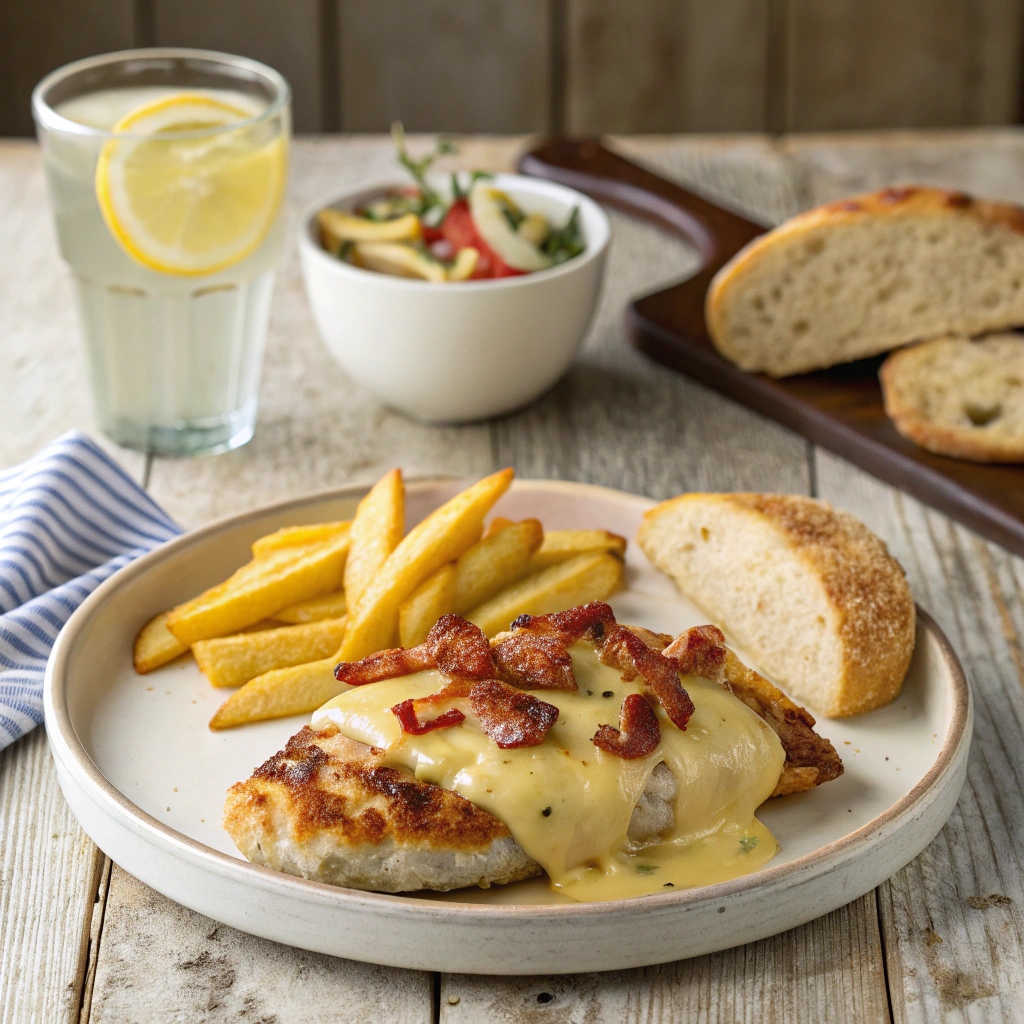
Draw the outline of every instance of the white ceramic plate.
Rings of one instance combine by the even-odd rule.
[[[889,707],[856,718],[818,722],[844,759],[846,774],[819,790],[766,803],[759,814],[781,842],[781,852],[764,870],[729,883],[618,902],[573,905],[556,899],[540,881],[427,897],[372,894],[299,879],[244,862],[219,824],[225,790],[278,750],[306,719],[298,717],[213,734],[206,724],[225,694],[210,687],[192,662],[184,659],[148,676],[136,676],[131,663],[132,638],[149,617],[222,579],[247,559],[254,538],[285,525],[350,517],[363,489],[347,489],[305,498],[222,521],[175,540],[125,568],[95,591],[61,632],[48,668],[45,697],[48,734],[63,792],[85,830],[107,854],[136,877],[182,904],[242,930],[295,946],[369,962],[437,971],[508,974],[561,973],[628,968],[698,955],[775,934],[833,910],[870,890],[917,855],[938,832],[955,805],[965,775],[972,716],[970,692],[956,656],[932,620],[921,612],[916,652],[902,695]],[[560,482],[518,481],[495,510],[502,515],[539,517],[550,528],[601,526],[633,538],[649,500],[610,490]],[[671,633],[706,620],[630,543],[625,588],[611,601],[620,620]],[[462,487],[457,480],[416,481],[408,487],[408,517],[413,523]]]

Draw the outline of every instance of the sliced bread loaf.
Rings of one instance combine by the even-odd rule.
[[[639,545],[655,566],[672,576],[681,591],[697,605],[790,696],[827,716],[849,716],[880,707],[897,697],[907,671],[915,642],[915,605],[903,572],[882,541],[856,518],[821,501],[801,496],[743,493],[691,493],[666,501],[647,512],[638,536]]]
[[[931,340],[891,354],[879,371],[887,413],[900,433],[920,446],[943,455],[981,462],[1024,462],[1024,335],[1000,334],[977,340],[950,337]]]
[[[716,274],[707,295],[706,316],[711,336],[720,353],[743,369],[781,377],[827,367],[888,351],[913,341],[951,333],[975,335],[1024,323],[1024,210],[1018,206],[974,199],[963,194],[930,187],[892,188],[826,205],[799,215],[749,244]]]

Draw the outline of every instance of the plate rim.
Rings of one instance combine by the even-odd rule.
[[[415,915],[426,919],[449,920],[453,916],[479,924],[509,922],[518,919],[615,917],[623,913],[684,909],[759,888],[772,889],[794,876],[817,876],[841,866],[868,839],[890,829],[922,802],[946,774],[957,770],[965,741],[969,747],[973,714],[973,698],[967,676],[952,645],[932,616],[915,602],[919,623],[936,641],[951,678],[953,703],[950,725],[937,757],[921,779],[882,813],[850,833],[792,861],[723,882],[667,893],[658,893],[621,900],[567,904],[473,904],[351,889],[294,876],[221,852],[161,822],[133,802],[102,774],[74,729],[66,699],[68,659],[76,639],[95,610],[111,595],[157,564],[219,532],[257,518],[326,501],[361,497],[373,484],[353,484],[315,492],[225,516],[184,533],[131,562],[97,587],[73,614],[59,634],[47,665],[44,683],[44,707],[47,737],[55,758],[102,805],[145,842],[156,843],[164,849],[222,877],[237,875],[258,890],[272,890],[307,901],[367,909],[386,917]],[[592,493],[652,508],[659,501],[615,488],[573,481],[517,477],[512,485]],[[463,481],[468,478],[449,474],[409,475],[406,488],[425,489],[432,485]]]

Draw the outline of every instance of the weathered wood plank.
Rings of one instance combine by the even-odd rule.
[[[0,135],[33,135],[30,97],[32,89],[45,74],[70,61],[99,53],[128,48],[135,44],[135,5],[132,0],[52,0],[46,3],[5,3],[0,6]]]
[[[321,81],[320,0],[291,0],[287,5],[271,0],[153,0],[153,28],[155,45],[197,47],[247,56],[268,64],[283,74],[292,86],[295,130],[302,132],[313,132],[332,127],[324,124]]]
[[[442,1024],[528,1024],[535,1021],[556,1024],[714,1024],[728,1022],[819,1024],[823,1021],[848,1021],[860,1024],[886,1024],[890,1020],[881,961],[874,894],[869,895],[816,921],[776,937],[709,956],[641,970],[561,977],[500,979],[463,976],[444,976],[440,1003]]]
[[[1021,67],[1024,42],[1024,4],[1019,0],[980,0],[966,8],[976,42],[968,72],[968,101],[965,121],[970,124],[1009,124],[1021,121]]]
[[[60,792],[42,728],[0,753],[0,1021],[16,1023],[35,1021],[71,1024],[78,1021],[80,995],[95,900],[103,857],[76,823]]]
[[[993,130],[835,134],[791,136],[781,142],[781,148],[798,166],[805,191],[804,205],[824,202],[850,194],[895,183],[919,183],[967,190],[981,196],[1019,202],[1024,201],[1024,182],[1019,171],[1024,157],[1024,132],[1017,128]]]
[[[936,617],[962,658],[975,695],[975,730],[965,790],[949,823],[921,856],[879,889],[895,1020],[909,1024],[929,1021],[1017,1021],[1024,996],[1024,926],[1019,909],[1024,903],[1024,742],[1024,683],[1018,638],[1024,633],[1021,593],[1024,563],[828,453],[819,451],[816,460],[820,495],[853,512],[881,535],[905,568],[916,596]]]
[[[226,1024],[230,1020],[260,1024],[358,1024],[376,1020],[397,1024],[430,1024],[432,979],[428,974],[377,967],[298,950],[240,933],[171,902],[115,866],[112,874],[89,1024],[165,1024],[170,1020],[199,1024]]]
[[[789,8],[789,36],[787,40],[786,129],[791,131],[875,127],[930,126],[963,124],[968,113],[973,49],[977,39],[969,31],[968,0],[905,0],[897,5],[883,0],[839,0],[826,4],[790,3]]]
[[[762,130],[767,128],[767,87],[769,67],[769,0],[728,0],[710,5],[699,0],[658,0],[637,5],[618,0],[567,0],[566,123],[570,131],[587,133]]]
[[[341,127],[348,131],[386,131],[394,119],[402,120],[408,130],[456,132],[520,132],[545,130],[549,125],[552,56],[550,50],[550,0],[479,0],[471,4],[454,4],[439,0],[421,0],[415,3],[366,4],[355,0],[339,0],[340,93]]]
[[[791,131],[999,124],[1016,122],[1020,113],[1020,70],[1022,6],[1019,0],[986,0],[977,4],[968,0],[922,0],[893,4],[880,0],[845,0],[828,4],[789,3],[784,51],[785,73],[775,87],[783,91],[783,129]]]

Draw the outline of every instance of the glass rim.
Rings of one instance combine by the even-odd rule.
[[[203,60],[245,70],[268,81],[275,92],[266,109],[251,117],[225,125],[179,132],[160,133],[162,139],[189,139],[209,137],[254,126],[274,118],[288,105],[292,91],[286,79],[271,67],[253,59],[218,51],[177,47],[154,47],[115,51],[78,60],[64,65],[47,74],[33,89],[31,100],[32,113],[37,125],[48,130],[98,139],[144,140],[153,138],[152,133],[118,132],[79,123],[59,114],[44,98],[45,93],[72,74],[121,62],[133,60],[181,58]]]

